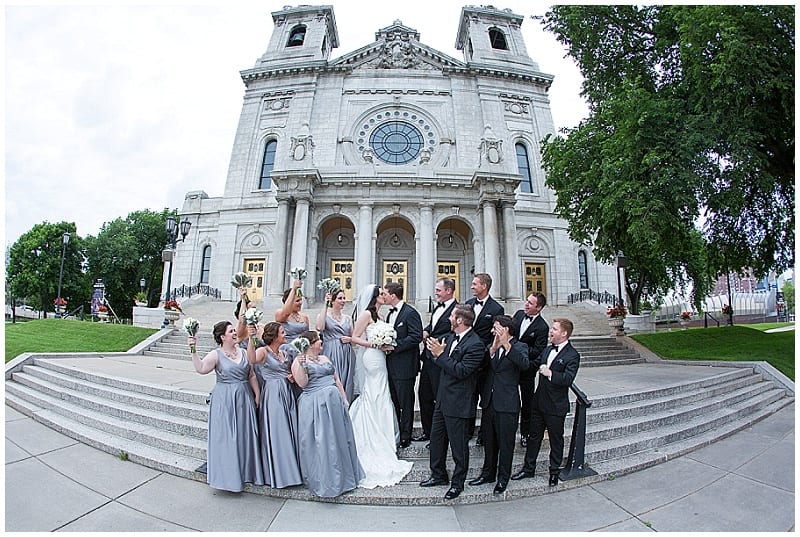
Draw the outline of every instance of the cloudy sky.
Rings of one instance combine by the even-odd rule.
[[[251,68],[266,49],[273,29],[271,13],[288,5],[315,2],[263,1],[255,3],[234,1],[221,5],[116,5],[66,6],[46,1],[37,6],[6,4],[5,9],[5,239],[7,247],[38,222],[75,222],[79,236],[96,235],[104,223],[141,209],[181,208],[186,191],[203,190],[213,197],[222,195],[244,90],[239,71]],[[400,2],[365,2],[361,0],[325,1],[333,6],[340,39],[334,58],[373,42],[375,32],[397,20],[419,31],[421,42],[459,60],[464,56],[454,48],[462,5],[482,3],[465,0],[404,0]],[[575,126],[588,112],[579,94],[581,75],[570,59],[564,59],[564,48],[528,16],[521,26],[530,57],[546,72],[556,76],[550,92],[555,128]],[[543,14],[549,4],[520,0],[492,0],[497,8],[510,8],[519,15]]]

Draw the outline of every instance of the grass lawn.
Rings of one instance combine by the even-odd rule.
[[[98,323],[61,319],[52,319],[48,318],[13,324],[5,323],[5,358],[6,362],[25,352],[124,352],[158,331],[154,329],[107,323]]]
[[[766,361],[794,381],[795,330],[767,334],[763,331],[786,324],[767,323],[756,325],[740,325],[667,331],[650,334],[637,334],[630,336],[664,359],[703,360],[746,361]]]

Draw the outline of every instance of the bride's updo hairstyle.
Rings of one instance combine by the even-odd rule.
[[[371,313],[372,319],[373,321],[377,321],[378,317],[377,304],[376,306],[377,298],[380,293],[380,288],[375,284],[373,292],[372,297],[368,305],[365,309]]]
[[[362,311],[370,311],[373,322],[378,320],[377,298],[380,294],[381,290],[380,286],[374,284],[370,284],[364,288],[363,288],[356,301],[352,316],[354,323],[356,322]]]

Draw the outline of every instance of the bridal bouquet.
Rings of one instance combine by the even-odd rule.
[[[244,272],[238,272],[233,275],[231,282],[232,286],[238,289],[244,287],[249,287],[252,283],[252,277]]]
[[[263,315],[263,312],[254,307],[250,307],[245,311],[244,315],[246,324],[254,326],[260,322]]]
[[[368,341],[372,347],[378,348],[384,345],[396,345],[397,343],[396,339],[397,335],[396,330],[389,324],[378,320],[370,332]]]
[[[304,268],[300,267],[293,267],[288,273],[293,279],[303,281],[307,278],[307,272]],[[303,295],[302,290],[302,287],[297,289],[296,294],[297,297],[302,297]]]
[[[190,337],[195,337],[199,329],[199,323],[195,318],[189,317],[184,320],[183,327]],[[190,345],[190,350],[192,353],[196,352],[196,345],[192,344],[194,345]]]
[[[299,337],[292,341],[291,345],[297,350],[299,354],[304,354],[310,345],[310,343],[308,339],[304,337]],[[308,374],[308,370],[306,362],[303,363],[303,368],[306,374]]]
[[[326,295],[330,293],[332,300],[336,295],[341,289],[340,283],[336,280],[331,278],[324,278],[318,282],[317,288],[323,291]],[[330,301],[326,302],[327,307],[331,307],[332,303]]]

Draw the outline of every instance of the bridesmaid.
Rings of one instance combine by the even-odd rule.
[[[353,327],[351,318],[343,314],[343,308],[346,302],[344,290],[337,290],[334,296],[327,294],[325,298],[325,304],[322,311],[318,314],[315,325],[317,331],[321,333],[323,342],[322,354],[330,359],[344,388],[348,401],[352,401],[354,393],[354,384],[355,354],[350,342]],[[332,304],[329,310],[328,303]]]
[[[349,403],[331,362],[321,353],[321,341],[316,331],[308,331],[301,335],[311,343],[304,354],[299,354],[291,367],[296,383],[304,389],[298,401],[298,416],[301,470],[304,482],[314,494],[320,497],[331,498],[356,488],[365,475],[358,459],[351,421],[348,412]]]
[[[290,361],[279,347],[286,341],[283,327],[278,322],[270,322],[264,328],[261,339],[265,345],[256,349],[252,343],[247,346],[247,358],[250,363],[254,364],[260,380],[261,394],[258,416],[261,438],[260,451],[264,477],[267,484],[275,488],[283,488],[304,483],[300,472],[296,401],[291,391],[290,382],[293,378],[290,369]],[[255,338],[255,327],[250,327],[251,341]]]
[[[283,295],[283,306],[275,312],[275,320],[283,325],[286,337],[286,343],[290,343],[303,332],[309,330],[310,326],[310,321],[307,315],[301,311],[303,299],[302,296],[297,297],[297,291],[302,285],[302,280],[295,280],[290,288],[285,291]]]
[[[236,328],[229,321],[220,321],[213,326],[213,336],[219,347],[200,359],[196,352],[192,352],[192,361],[196,371],[201,374],[216,372],[216,383],[212,392],[209,413],[207,451],[207,482],[212,488],[234,492],[242,491],[245,483],[264,485],[258,435],[258,424],[256,412],[260,394],[255,371],[246,358],[245,351],[237,346]],[[196,338],[188,337],[190,348],[196,344]]]

